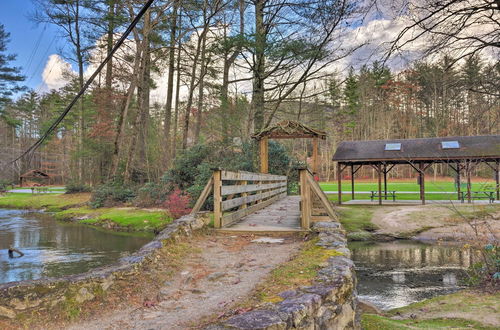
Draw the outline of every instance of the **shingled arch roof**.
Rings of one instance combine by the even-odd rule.
[[[276,139],[308,138],[315,138],[326,139],[326,132],[320,130],[314,129],[296,121],[285,120],[278,123],[272,126],[268,127],[257,133],[251,136],[254,139],[259,140],[263,138]]]

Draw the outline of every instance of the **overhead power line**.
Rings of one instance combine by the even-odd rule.
[[[42,135],[39,139],[18,157],[10,162],[13,163],[37,149],[50,135],[58,126],[70,111],[79,99],[85,92],[100,72],[112,58],[115,52],[117,51],[127,38],[145,13],[155,0],[148,0],[114,46],[107,56],[85,83],[69,104],[59,116]]]

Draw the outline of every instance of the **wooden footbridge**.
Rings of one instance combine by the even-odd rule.
[[[229,171],[221,169],[215,169],[212,176],[203,191],[193,209],[193,213],[198,213],[209,196],[213,193],[214,227],[222,231],[233,232],[293,232],[309,230],[312,222],[319,221],[337,221],[337,216],[332,204],[314,179],[312,174],[307,168],[299,169],[299,194],[290,196],[287,193],[288,180],[286,176],[238,171]]]
[[[318,140],[326,138],[326,132],[316,130],[294,121],[283,121],[267,128],[252,137],[259,142],[260,173],[215,169],[212,176],[203,191],[193,209],[193,213],[198,213],[213,191],[214,227],[220,230],[234,232],[292,232],[309,230],[312,223],[316,221],[337,221],[338,219],[332,204],[312,176],[317,172],[318,163]],[[294,138],[306,138],[313,139],[312,166],[312,173],[306,168],[296,169],[299,173],[299,194],[294,196],[288,196],[288,177],[268,174],[268,139],[292,139]]]

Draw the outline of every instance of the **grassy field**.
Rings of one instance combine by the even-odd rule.
[[[445,181],[427,181],[425,187],[426,192],[425,196],[427,200],[458,200],[456,188],[453,182]],[[387,185],[387,191],[396,191],[396,200],[420,200],[419,191],[420,187],[417,183],[413,182],[389,182]],[[370,199],[371,191],[378,191],[378,182],[361,182],[355,184],[355,199]],[[494,182],[473,182],[471,187],[472,191],[495,191],[495,186]],[[332,200],[337,200],[337,184],[330,182],[323,182],[319,184],[323,190],[329,192],[329,198]],[[342,184],[342,201],[347,201],[352,199],[351,192],[351,184],[348,182]],[[393,200],[389,195],[387,200]],[[466,189],[462,183],[462,190]]]

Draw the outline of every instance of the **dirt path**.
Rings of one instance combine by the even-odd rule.
[[[453,211],[445,207],[427,205],[425,206],[406,206],[382,207],[374,212],[372,219],[372,222],[380,228],[376,233],[391,235],[400,235],[405,233],[417,231],[423,228],[438,227],[445,225],[445,219],[452,215]]]
[[[172,276],[170,281],[164,282],[151,303],[144,302],[142,306],[133,303],[120,309],[100,316],[98,320],[89,320],[70,325],[68,329],[178,329],[195,328],[204,319],[230,311],[235,303],[251,293],[252,289],[277,265],[286,261],[297,251],[301,244],[298,238],[285,238],[283,243],[257,243],[251,241],[259,237],[249,236],[235,236],[211,235],[202,237],[191,244],[199,252],[189,254],[184,261],[184,266]]]
[[[380,228],[375,233],[398,237],[413,237],[420,240],[441,240],[454,241],[452,240],[465,241],[478,236],[482,239],[489,240],[500,237],[500,208],[490,210],[490,217],[476,221],[468,222],[456,214],[455,209],[465,213],[477,210],[472,206],[461,205],[459,206],[417,205],[419,206],[397,206],[381,207],[375,211],[372,217],[372,222]],[[477,230],[477,236],[475,230]]]

